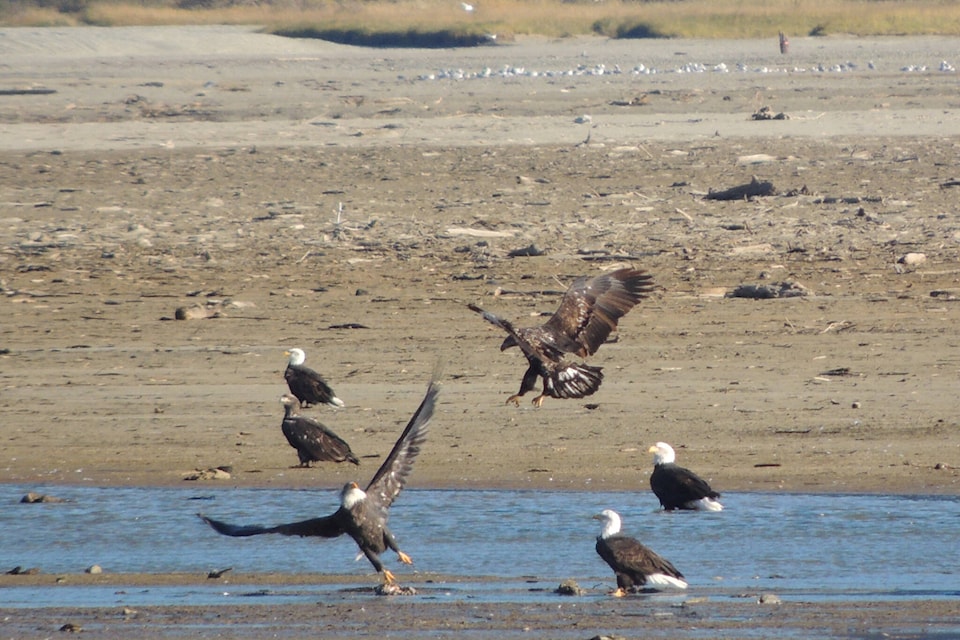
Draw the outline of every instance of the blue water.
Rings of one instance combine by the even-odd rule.
[[[469,589],[494,599],[531,585],[545,588],[571,577],[587,588],[613,588],[613,574],[593,551],[599,524],[590,517],[606,507],[621,512],[625,530],[673,562],[687,576],[692,594],[698,589],[805,594],[805,599],[867,593],[875,597],[960,597],[960,499],[954,497],[745,493],[725,494],[723,513],[660,513],[651,492],[583,492],[406,490],[391,510],[391,527],[415,565],[402,566],[391,551],[384,555],[385,563],[402,579],[417,571],[477,580]],[[353,574],[376,580],[366,560],[354,561],[358,549],[348,537],[328,540],[267,536],[237,539],[217,535],[194,515],[199,511],[229,522],[275,524],[331,513],[336,507],[337,491],[216,488],[113,488],[0,485],[2,537],[0,569],[37,567],[45,574],[79,573],[97,563],[108,573],[202,573],[231,566],[237,574],[263,572]],[[145,602],[164,604],[186,598],[214,601],[227,595],[222,586],[154,587],[142,591]],[[0,606],[47,606],[64,601],[65,589],[0,588]],[[120,598],[115,587],[75,587],[83,592],[68,599],[82,606],[137,601],[137,588],[127,589]],[[229,594],[276,599],[316,595],[333,587],[236,588]],[[19,498],[32,490],[67,499],[61,504],[19,504]]]

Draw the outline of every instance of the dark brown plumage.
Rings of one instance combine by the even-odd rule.
[[[389,548],[396,552],[401,562],[410,564],[412,559],[400,550],[397,542],[387,525],[390,507],[405,485],[421,447],[426,440],[427,428],[433,413],[439,389],[438,379],[434,376],[423,400],[389,454],[364,491],[354,482],[346,484],[340,492],[340,507],[331,515],[270,527],[255,525],[233,525],[198,514],[206,523],[223,535],[239,537],[276,533],[283,535],[310,536],[332,538],[345,534],[350,535],[387,585],[393,585],[396,577],[384,567],[379,555]]]
[[[668,444],[661,441],[650,447],[649,452],[654,454],[654,469],[650,477],[650,487],[666,511],[678,509],[712,511],[722,511],[724,506],[717,500],[721,495],[712,489],[707,482],[694,472],[675,463],[675,450]]]
[[[601,535],[597,537],[596,548],[597,553],[614,571],[618,587],[612,594],[618,597],[625,595],[631,589],[643,588],[647,585],[655,589],[662,587],[685,589],[687,585],[683,575],[668,561],[635,539],[620,533],[621,521],[619,514],[612,510],[607,509],[592,517],[602,522]]]
[[[297,414],[298,400],[290,395],[282,395],[281,399],[285,412],[281,427],[283,433],[288,443],[297,450],[301,467],[309,467],[311,462],[334,462],[338,463],[347,461],[359,466],[359,461],[352,451],[349,444],[326,426],[311,418]]]
[[[304,365],[305,359],[305,354],[303,350],[298,348],[292,348],[285,353],[289,356],[288,364],[284,372],[284,376],[290,391],[299,401],[302,407],[309,407],[315,404],[328,404],[335,407],[344,407],[344,402],[338,398],[322,376],[316,371]]]
[[[528,361],[528,368],[523,377],[519,392],[506,400],[519,405],[519,398],[534,388],[538,377],[542,379],[543,392],[532,401],[538,408],[546,397],[561,398],[580,398],[594,394],[603,380],[602,367],[567,362],[563,358],[563,353],[572,353],[584,358],[596,352],[617,326],[619,320],[652,291],[652,276],[642,271],[626,268],[590,278],[581,276],[566,291],[558,309],[546,323],[537,327],[516,328],[509,322],[470,303],[468,307],[508,333],[501,346],[501,351],[516,346],[520,347]]]

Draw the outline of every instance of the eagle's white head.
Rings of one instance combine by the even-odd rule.
[[[610,509],[605,509],[591,518],[601,521],[601,538],[605,539],[619,533],[621,528],[621,518],[618,513]]]
[[[676,455],[674,449],[668,444],[664,442],[658,442],[649,448],[648,452],[654,454],[654,464],[656,465],[674,463],[676,459]]]
[[[349,510],[362,501],[366,499],[366,494],[355,481],[345,484],[341,491],[341,503],[342,507]]]
[[[305,353],[302,349],[296,348],[292,348],[284,353],[289,356],[288,364],[296,366],[301,365],[305,362]]]

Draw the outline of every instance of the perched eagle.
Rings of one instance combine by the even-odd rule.
[[[232,525],[198,514],[199,517],[221,534],[238,537],[276,533],[284,535],[309,536],[332,538],[347,534],[354,540],[378,573],[382,574],[385,586],[396,585],[395,576],[383,566],[380,556],[388,548],[396,552],[401,562],[408,564],[412,562],[409,556],[401,551],[396,540],[387,526],[389,508],[403,488],[426,438],[428,424],[432,416],[439,391],[438,377],[434,376],[423,400],[387,457],[364,491],[356,482],[347,483],[340,492],[340,507],[331,515],[270,527],[254,525]]]
[[[654,454],[654,469],[650,477],[650,486],[665,510],[685,509],[690,510],[721,511],[724,507],[716,499],[721,496],[709,486],[707,482],[692,471],[676,464],[674,449],[667,443],[659,442],[649,448],[649,452]]]
[[[526,328],[516,328],[509,322],[472,304],[468,307],[508,333],[501,346],[501,351],[519,345],[529,363],[518,392],[506,400],[519,406],[519,398],[534,388],[538,377],[542,379],[543,392],[532,401],[538,408],[546,397],[561,398],[580,398],[593,394],[600,386],[603,376],[601,367],[568,362],[563,359],[563,353],[572,353],[584,358],[595,353],[617,326],[618,321],[653,290],[652,277],[643,271],[625,268],[591,278],[579,277],[566,291],[558,309],[544,325]]]
[[[623,597],[630,589],[641,589],[646,585],[655,590],[664,587],[687,589],[687,584],[683,575],[668,561],[651,550],[634,538],[621,534],[621,518],[615,511],[607,509],[592,517],[601,521],[602,526],[601,535],[597,537],[596,552],[615,572],[618,588],[611,594],[617,597]]]
[[[297,450],[301,467],[309,467],[311,462],[320,462],[329,461],[337,463],[347,461],[359,466],[359,461],[352,451],[348,443],[327,427],[312,418],[297,415],[298,399],[286,394],[279,399],[286,410],[281,427],[288,443]]]
[[[327,404],[337,407],[343,407],[345,403],[336,396],[331,388],[320,374],[314,370],[304,365],[305,359],[305,354],[303,350],[298,348],[292,348],[284,353],[289,356],[288,364],[284,372],[284,376],[290,391],[299,401],[302,407],[309,407],[315,404]]]

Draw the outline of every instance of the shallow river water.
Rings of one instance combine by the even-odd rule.
[[[454,576],[460,580],[451,589],[469,590],[471,597],[489,601],[545,598],[561,580],[572,578],[585,588],[604,591],[615,587],[613,574],[593,551],[599,523],[590,517],[606,507],[621,512],[625,530],[674,563],[691,584],[686,595],[712,590],[800,594],[806,600],[869,596],[873,599],[952,598],[960,597],[960,500],[954,497],[914,496],[735,493],[724,495],[722,513],[660,512],[650,492],[452,491],[411,489],[402,494],[391,510],[391,527],[415,565],[405,568],[389,551],[383,559],[402,581],[418,572]],[[336,508],[338,490],[239,489],[192,486],[181,488],[107,488],[76,486],[1,486],[3,543],[0,552],[0,569],[37,567],[45,574],[78,573],[96,563],[107,573],[201,573],[231,567],[237,573],[316,573],[369,575],[371,584],[377,581],[367,560],[354,561],[358,549],[349,538],[328,540],[267,536],[234,539],[217,535],[196,517],[197,511],[234,523],[277,524],[330,513]],[[116,587],[78,586],[0,588],[0,606],[17,607],[130,605],[221,602],[254,595],[262,602],[317,598],[319,594],[349,591],[344,585],[246,587],[214,584],[127,589],[119,597]],[[53,504],[18,504],[20,497],[29,491],[48,493],[67,501]]]

